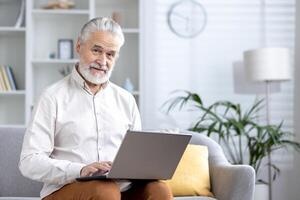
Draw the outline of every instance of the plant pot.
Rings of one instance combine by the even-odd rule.
[[[255,185],[254,200],[268,200],[269,198],[268,189],[268,185],[264,184],[257,184]]]

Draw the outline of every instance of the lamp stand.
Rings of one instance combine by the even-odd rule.
[[[269,147],[268,149],[268,153],[267,157],[268,159],[268,177],[269,191],[268,189],[269,195],[269,200],[272,200],[272,169],[271,162],[272,164],[271,155],[271,151]],[[271,81],[266,80],[265,82],[266,88],[266,121],[267,125],[270,125],[270,117],[269,104],[270,88]]]

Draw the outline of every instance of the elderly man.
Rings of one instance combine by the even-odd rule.
[[[114,158],[125,134],[128,129],[141,129],[141,120],[134,98],[131,94],[109,81],[115,62],[118,57],[119,51],[124,42],[124,36],[119,25],[109,18],[95,18],[86,23],[82,29],[76,45],[76,49],[80,60],[75,66],[71,74],[65,78],[46,89],[38,100],[30,123],[25,134],[19,165],[20,170],[24,176],[44,183],[41,193],[41,198],[47,200],[64,199],[95,199],[104,200],[135,199],[139,200],[148,199],[167,200],[173,198],[169,189],[164,183],[157,181],[146,182],[148,181],[133,182],[116,180],[76,182],[76,178],[82,176],[90,176],[96,173],[102,173],[110,170],[111,162]]]

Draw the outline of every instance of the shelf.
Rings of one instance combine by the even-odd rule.
[[[0,32],[25,32],[26,28],[24,27],[18,27],[20,28],[12,27],[5,27],[1,26],[3,27],[0,26]]]
[[[26,28],[24,27],[17,28],[13,27],[0,27],[0,35],[5,35],[18,34],[22,34],[26,32]]]
[[[12,95],[25,95],[25,90],[17,90],[15,91],[0,91],[0,96],[4,96],[5,94],[5,96]]]
[[[137,28],[123,28],[122,31],[123,29],[123,33],[139,33],[139,29]]]
[[[123,1],[117,0],[104,0],[100,1],[96,1],[96,6],[99,7],[119,7],[123,6],[122,7],[126,6],[131,5],[137,2],[136,0],[121,0]]]
[[[6,124],[4,125],[0,124],[0,128],[26,128],[25,124]]]
[[[52,10],[38,9],[33,9],[32,12],[32,14],[41,15],[62,15],[60,14],[67,15],[89,15],[89,10],[81,9],[56,9]]]
[[[32,64],[75,64],[75,63],[80,61],[77,59],[69,59],[65,60],[59,59],[34,59],[33,61],[32,59]]]

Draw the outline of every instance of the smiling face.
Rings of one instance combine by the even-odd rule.
[[[86,41],[77,40],[76,50],[80,57],[79,68],[78,67],[79,72],[87,82],[92,84],[99,85],[108,81],[110,77],[121,46],[121,42],[119,38],[113,34],[109,32],[105,31],[98,31],[90,33],[90,34]]]

